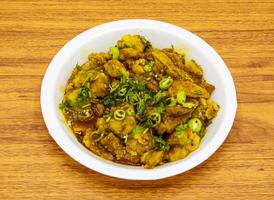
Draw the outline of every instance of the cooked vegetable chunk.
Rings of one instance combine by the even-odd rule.
[[[164,152],[162,151],[155,151],[151,150],[153,151],[149,151],[145,153],[144,153],[141,159],[141,161],[144,165],[145,168],[153,168],[157,165],[161,163],[164,155]]]
[[[117,60],[111,60],[107,62],[104,66],[104,68],[107,74],[111,77],[117,78],[120,72],[121,73],[125,75],[128,76],[129,73],[128,72],[125,68],[123,64]]]
[[[126,116],[124,119],[124,120],[110,119],[109,124],[109,129],[111,130],[117,135],[121,137],[126,136],[135,128],[136,124],[136,122],[135,117],[131,116]]]
[[[109,87],[109,77],[104,74],[103,72],[99,72],[95,80],[93,81],[92,82],[90,87],[91,87],[92,94],[96,97],[102,97],[106,95],[107,95],[107,94]]]
[[[97,69],[102,69],[103,65],[107,62],[108,59],[110,59],[110,55],[107,53],[91,53],[91,55],[90,53],[88,57],[89,59],[89,66],[88,66],[89,68],[99,70]]]
[[[173,146],[175,147],[172,147],[168,154],[169,161],[171,162],[179,160],[185,158],[189,153],[189,152],[186,148],[177,146]]]
[[[202,77],[203,75],[203,73],[202,68],[193,60],[188,61],[185,65],[185,71],[193,75],[198,77]]]

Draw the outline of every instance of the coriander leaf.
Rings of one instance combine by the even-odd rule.
[[[155,148],[156,151],[160,151],[169,150],[170,147],[169,146],[168,142],[160,137],[158,137],[154,136]]]
[[[137,106],[137,115],[142,116],[143,116],[145,112],[147,107],[145,103],[142,101],[141,100]]]
[[[139,94],[136,92],[131,90],[129,91],[128,92],[126,97],[128,102],[129,102],[133,105],[139,104],[138,103],[140,100]]]
[[[144,92],[142,96],[142,98],[144,101],[148,101],[152,98],[150,94],[148,92]]]
[[[145,84],[143,83],[138,83],[135,85],[136,89],[140,91],[145,90]]]
[[[84,102],[88,101],[88,100],[90,97],[91,96],[89,88],[88,88],[84,86],[82,86],[79,91],[78,95],[76,99],[77,103],[80,104]]]
[[[145,120],[145,122],[143,124],[144,127],[149,128],[153,128],[153,122],[149,119]]]
[[[114,99],[111,95],[109,95],[105,97],[103,101],[103,102],[106,107],[110,107],[116,105],[116,103]]]
[[[59,104],[59,108],[62,112],[66,113],[71,112],[73,112],[73,102],[71,100],[67,99],[67,100]]]
[[[166,97],[166,92],[159,91],[158,94],[157,92],[149,103],[150,106],[154,105],[158,103],[164,98]]]

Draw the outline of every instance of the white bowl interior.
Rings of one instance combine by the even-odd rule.
[[[110,23],[109,27],[105,25],[90,30],[81,34],[66,45],[56,56],[52,62],[46,75],[48,80],[44,80],[42,88],[42,96],[43,96],[43,87],[47,87],[44,98],[51,102],[51,106],[44,111],[43,106],[45,106],[41,97],[42,102],[42,108],[45,120],[51,134],[56,141],[67,153],[86,166],[105,174],[112,176],[129,179],[156,179],[174,175],[187,170],[195,166],[207,158],[221,145],[228,133],[232,125],[236,109],[236,95],[234,85],[230,74],[222,60],[212,48],[196,36],[180,28],[165,23],[148,20],[126,20]],[[114,45],[124,34],[138,34],[144,36],[152,43],[153,47],[160,48],[164,48],[173,46],[177,49],[181,49],[187,54],[189,58],[196,60],[202,67],[204,71],[206,80],[214,85],[216,89],[212,95],[212,99],[219,104],[221,108],[217,116],[208,128],[208,134],[204,137],[198,150],[197,150],[184,159],[176,162],[168,163],[151,170],[143,169],[139,167],[131,167],[110,162],[102,159],[90,152],[79,143],[69,131],[64,122],[63,116],[58,110],[58,104],[62,101],[63,94],[60,88],[64,87],[73,69],[77,63],[81,64],[87,61],[88,55],[91,52],[108,51],[109,47]],[[61,131],[56,133],[56,125]],[[44,82],[50,82],[46,86]],[[50,121],[45,119],[51,117]],[[102,170],[98,170],[99,165]],[[140,22],[145,21],[145,23]]]

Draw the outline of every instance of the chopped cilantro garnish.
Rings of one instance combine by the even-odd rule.
[[[151,104],[151,106],[156,104],[160,102],[162,99],[166,97],[166,92],[159,91],[159,92],[155,94],[149,103],[150,106]]]
[[[164,103],[160,103],[160,105],[156,108],[156,112],[161,113],[163,113],[165,109],[165,107]]]
[[[158,137],[154,136],[155,148],[156,151],[160,151],[169,150],[169,145],[167,141],[160,137]]]
[[[88,88],[84,86],[82,86],[79,91],[78,95],[76,99],[77,103],[80,104],[84,102],[87,102],[88,100],[91,96],[89,88]]]

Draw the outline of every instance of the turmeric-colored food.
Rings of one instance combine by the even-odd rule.
[[[187,61],[183,54],[177,52],[172,48],[159,49],[153,48],[150,42],[140,35],[124,35],[108,52],[92,53],[88,56],[88,61],[81,65],[76,65],[67,83],[63,100],[59,107],[65,117],[66,121],[78,140],[88,149],[102,158],[125,164],[153,168],[159,165],[185,158],[190,153],[199,148],[200,141],[206,133],[206,128],[217,114],[219,107],[210,97],[215,87],[204,80],[202,68],[193,60]]]

